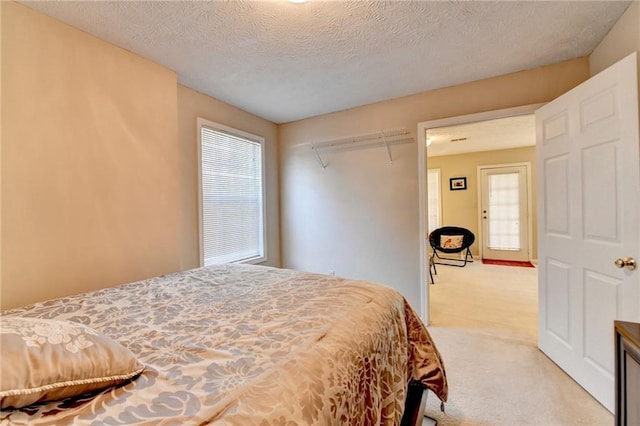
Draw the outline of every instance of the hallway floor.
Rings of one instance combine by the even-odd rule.
[[[432,394],[428,396],[426,413],[431,419],[425,418],[423,425],[451,426],[456,425],[484,426],[493,425],[515,426],[536,425],[575,425],[604,426],[613,424],[614,416],[567,375],[537,348],[537,268],[485,265],[477,261],[463,268],[437,265],[438,273],[435,277],[436,285],[430,285],[431,323],[428,328],[444,360],[450,391],[445,413],[440,412],[440,401]]]

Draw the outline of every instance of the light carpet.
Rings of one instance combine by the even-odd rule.
[[[441,426],[460,425],[594,425],[613,425],[614,416],[594,399],[537,348],[537,268],[516,268],[505,266],[489,265],[475,262],[463,268],[439,266],[435,285],[430,285],[431,311],[431,322],[429,329],[443,357],[451,391],[445,413],[441,413],[439,401],[432,393],[428,396],[426,413]],[[434,420],[426,419],[422,425],[434,425]]]

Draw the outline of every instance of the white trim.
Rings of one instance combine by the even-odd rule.
[[[528,243],[528,260],[532,261],[533,241],[533,223],[532,196],[533,184],[531,181],[531,162],[518,162],[514,163],[509,163],[489,165],[483,165],[477,166],[477,175],[478,189],[477,193],[478,213],[478,243],[479,258],[483,259],[483,250],[484,246],[483,239],[483,231],[482,214],[479,209],[482,205],[482,190],[483,186],[481,178],[481,170],[490,169],[511,167],[524,166],[525,168],[527,183],[527,221]]]
[[[420,269],[419,273],[420,279],[420,315],[424,323],[428,326],[430,321],[429,314],[429,289],[428,272],[429,264],[427,260],[428,250],[428,238],[427,234],[428,228],[428,197],[427,170],[426,132],[429,127],[426,126],[427,123],[418,123],[418,131],[417,136],[418,144],[418,160],[419,180],[418,184],[419,194],[419,248],[420,258],[419,263]]]
[[[428,271],[427,250],[428,244],[426,232],[428,225],[427,187],[426,183],[428,162],[427,158],[426,135],[428,129],[447,126],[509,117],[534,113],[544,103],[535,104],[497,110],[422,122],[417,124],[419,185],[419,209],[420,271],[420,284],[421,288],[420,313],[422,320],[428,325],[430,321],[429,314],[429,285],[427,277]]]
[[[433,171],[437,173],[438,177],[438,185],[437,189],[438,193],[438,218],[440,222],[440,225],[442,225],[443,214],[442,205],[442,173],[441,168],[435,168],[429,169],[428,167],[427,172],[427,177],[429,171]],[[428,207],[428,197],[427,199],[427,209]],[[428,184],[428,179],[427,182]],[[428,209],[427,212],[428,214]]]
[[[198,193],[198,236],[199,244],[198,248],[199,252],[199,265],[200,267],[204,266],[204,248],[202,231],[203,227],[203,222],[202,213],[203,209],[202,196],[202,135],[201,128],[206,120],[197,117],[197,159],[198,163],[197,165],[198,183],[197,187]]]
[[[202,211],[202,151],[201,128],[204,127],[223,132],[250,140],[261,145],[261,159],[262,165],[261,169],[262,179],[262,228],[261,241],[263,252],[263,256],[241,260],[235,263],[243,263],[256,264],[266,262],[268,258],[267,249],[266,202],[266,165],[265,138],[254,134],[223,125],[222,124],[198,117],[197,120],[197,144],[198,166],[198,227],[199,249],[199,265],[204,267],[204,256],[203,237],[202,232],[203,228]]]

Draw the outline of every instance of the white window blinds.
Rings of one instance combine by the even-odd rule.
[[[205,266],[213,264],[247,261],[260,261],[265,259],[264,241],[263,164],[263,139],[253,135],[249,135],[217,124],[200,120],[200,151],[201,253],[202,261]]]

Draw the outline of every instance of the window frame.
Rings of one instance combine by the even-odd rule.
[[[266,203],[266,156],[265,149],[266,147],[265,138],[257,135],[224,125],[213,121],[198,117],[197,120],[197,160],[198,164],[197,168],[198,180],[198,228],[199,250],[199,263],[201,267],[205,266],[204,251],[203,202],[202,171],[202,127],[207,128],[213,131],[224,133],[256,143],[260,144],[261,168],[261,213],[260,217],[261,223],[260,241],[263,255],[251,258],[239,259],[230,263],[240,263],[255,264],[267,262],[268,257],[267,248]]]

